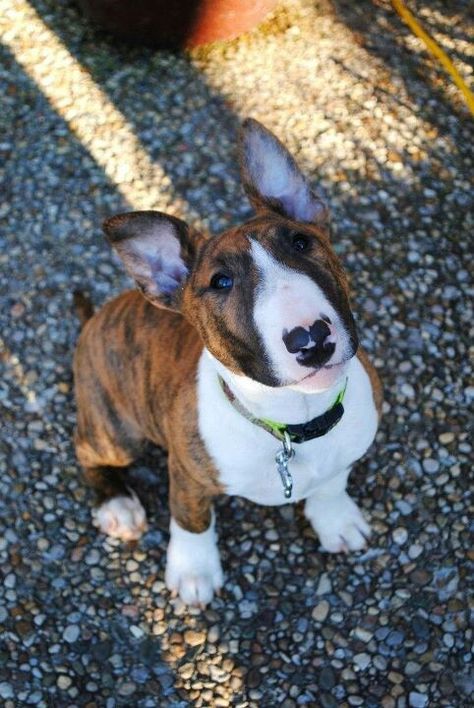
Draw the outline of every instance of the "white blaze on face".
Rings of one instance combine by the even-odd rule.
[[[263,342],[274,373],[281,380],[282,384],[301,382],[305,389],[314,391],[328,388],[342,373],[342,366],[335,366],[345,360],[350,349],[349,336],[343,325],[339,316],[318,285],[305,274],[279,263],[261,244],[252,239],[251,246],[252,257],[259,274],[259,281],[255,295],[254,314],[254,321]],[[331,332],[328,341],[335,343],[336,347],[333,355],[319,373],[311,376],[315,369],[299,364],[296,359],[297,355],[288,352],[283,340],[283,334],[299,326],[307,330],[313,323],[325,317],[331,320],[329,327]]]

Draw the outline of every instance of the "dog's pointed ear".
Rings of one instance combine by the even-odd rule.
[[[279,140],[268,130],[254,119],[247,119],[243,124],[241,136],[241,165],[243,184],[250,201],[256,210],[269,209],[281,213],[293,220],[323,225],[328,221],[328,211],[324,202],[313,193],[292,156]]]
[[[179,311],[182,289],[193,266],[200,236],[190,230],[185,222],[175,217],[154,211],[143,211],[120,214],[105,221],[103,226],[107,239],[122,260],[128,273],[135,281],[146,298],[155,305]]]

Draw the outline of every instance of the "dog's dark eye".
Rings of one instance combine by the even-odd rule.
[[[210,285],[211,288],[217,290],[230,290],[233,285],[233,279],[232,277],[222,273],[217,273],[211,278]]]
[[[292,236],[292,245],[294,250],[301,252],[308,250],[310,244],[310,240],[308,236],[298,233]]]

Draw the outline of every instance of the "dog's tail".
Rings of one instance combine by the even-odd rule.
[[[91,300],[86,294],[79,290],[75,290],[73,293],[73,301],[75,309],[81,325],[81,330],[86,323],[94,314],[94,308],[93,304]]]

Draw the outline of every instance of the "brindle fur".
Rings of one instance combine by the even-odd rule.
[[[125,467],[138,457],[148,440],[169,450],[170,498],[171,512],[180,525],[191,531],[200,532],[209,526],[211,498],[223,491],[217,480],[217,474],[196,432],[196,367],[203,345],[193,327],[178,314],[154,307],[139,292],[129,291],[108,303],[83,328],[76,352],[74,370],[78,415],[76,437],[76,448],[79,461],[86,470],[86,480],[98,491],[100,502],[105,497],[127,492],[123,475],[119,475],[116,485],[111,477],[112,467]]]

